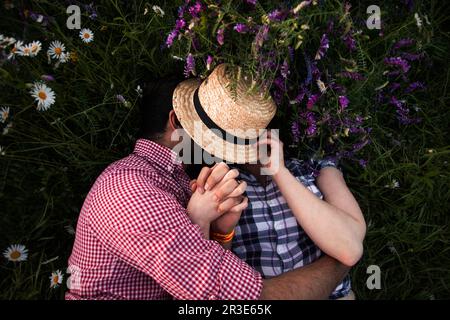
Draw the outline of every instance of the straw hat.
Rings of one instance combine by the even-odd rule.
[[[270,95],[259,92],[251,92],[252,80],[246,77],[238,77],[236,86],[232,89],[232,75],[233,69],[228,65],[222,64],[217,66],[209,76],[202,82],[198,79],[189,79],[182,82],[176,87],[173,96],[173,108],[182,126],[189,136],[201,147],[212,155],[224,160],[235,163],[242,163],[257,162],[257,151],[254,146],[257,140],[274,116],[276,112],[276,106]]]

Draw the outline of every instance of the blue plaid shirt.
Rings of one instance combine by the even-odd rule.
[[[309,264],[318,259],[322,254],[321,250],[317,247],[300,226],[275,183],[271,181],[264,187],[249,173],[241,171],[239,179],[248,183],[246,194],[249,200],[249,206],[242,214],[235,231],[235,236],[232,243],[232,251],[240,258],[260,272],[264,277],[269,278]],[[327,166],[335,166],[333,161],[323,161],[306,163],[295,159],[286,160],[286,166],[299,181],[319,198],[323,198],[322,194],[315,184],[315,178],[310,165],[317,169]],[[349,294],[351,287],[350,278],[347,276],[331,295],[329,299],[335,299],[343,297]]]

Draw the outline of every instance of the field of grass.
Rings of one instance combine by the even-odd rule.
[[[28,250],[28,260],[14,263],[0,256],[0,299],[62,299],[66,288],[65,282],[56,288],[50,288],[50,274],[58,269],[65,273],[74,238],[71,231],[75,226],[83,200],[95,179],[108,164],[128,154],[133,146],[138,124],[137,86],[144,81],[175,72],[183,73],[183,64],[162,47],[174,24],[176,10],[181,1],[95,1],[95,7],[82,6],[90,1],[0,1],[0,34],[30,42],[37,39],[43,43],[43,51],[35,57],[16,57],[13,62],[0,55],[0,107],[10,107],[9,118],[1,124],[0,145],[0,251],[12,244],[24,244]],[[449,142],[450,114],[448,89],[450,77],[449,62],[450,41],[448,30],[449,18],[445,13],[445,3],[440,1],[392,1],[381,5],[384,36],[366,41],[363,50],[368,71],[367,81],[348,88],[353,102],[370,112],[371,143],[364,148],[363,155],[368,161],[365,169],[351,161],[342,163],[349,185],[359,201],[368,225],[364,256],[352,272],[354,290],[359,299],[450,299],[450,146]],[[401,38],[414,38],[420,33],[422,50],[428,59],[416,73],[426,85],[426,91],[411,95],[422,121],[408,126],[398,124],[394,110],[374,106],[375,93],[371,88],[383,83],[380,76],[388,47]],[[47,79],[49,74],[55,79],[47,82],[56,94],[56,102],[47,111],[37,111],[34,99],[29,95],[30,84],[40,79]],[[81,41],[78,30],[68,30],[66,8],[71,3],[80,4],[82,27],[94,31],[94,41],[86,44]],[[52,40],[61,40],[71,54],[70,61],[56,66],[53,60],[50,64],[45,53]],[[375,264],[381,268],[381,289],[369,290],[366,285],[367,267]],[[372,1],[353,1],[353,11],[363,19],[367,17],[365,9]],[[417,11],[422,18],[423,30],[419,32],[414,15]],[[152,8],[155,3],[165,10],[165,16],[157,15]],[[406,2],[414,3],[410,11]]]

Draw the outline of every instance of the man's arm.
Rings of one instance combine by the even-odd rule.
[[[260,297],[261,300],[307,300],[328,299],[329,296],[347,274],[350,268],[340,263],[336,260],[328,256],[324,256],[313,263],[303,267],[285,273],[279,276],[269,279],[264,280],[263,287]]]

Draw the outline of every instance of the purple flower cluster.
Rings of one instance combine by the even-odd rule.
[[[319,47],[315,57],[315,60],[318,60],[322,59],[325,55],[329,47],[329,42],[327,34],[323,34],[321,39]]]
[[[404,73],[406,73],[410,70],[410,66],[408,62],[400,57],[388,57],[384,59],[384,63],[387,65],[397,67]]]
[[[286,19],[289,13],[289,12],[284,10],[276,9],[268,14],[268,19],[273,22],[280,22]]]
[[[225,28],[222,28],[218,29],[216,38],[218,43],[222,46],[224,43],[224,38]]]
[[[344,42],[344,43],[348,49],[348,50],[353,51],[357,50],[356,49],[356,41],[353,36],[351,32],[352,31],[348,31],[342,38],[342,39]]]
[[[339,102],[339,108],[340,106],[339,112],[343,112],[347,107],[348,106],[350,101],[349,100],[346,96],[339,96],[338,100]]]
[[[250,30],[249,29],[247,25],[242,23],[239,23],[235,25],[233,29],[237,32],[240,33],[246,33]]]
[[[351,71],[343,71],[343,72],[336,74],[341,77],[350,79],[358,81],[362,81],[366,79],[366,77],[357,72]]]
[[[312,136],[316,135],[317,131],[317,124],[316,119],[314,113],[310,111],[306,111],[304,114],[304,119],[305,117],[307,127],[306,127],[305,131],[308,137],[312,137]]]
[[[397,118],[401,124],[405,125],[416,124],[414,123],[418,123],[422,120],[419,118],[414,118],[409,115],[410,110],[407,106],[405,101],[401,101],[399,100],[394,96],[392,96],[390,102],[390,103],[396,107],[396,110]]]
[[[186,59],[186,63],[184,69],[184,74],[186,78],[190,76],[191,74],[195,76],[196,72],[195,71],[195,60],[194,56],[190,53],[189,53]]]

